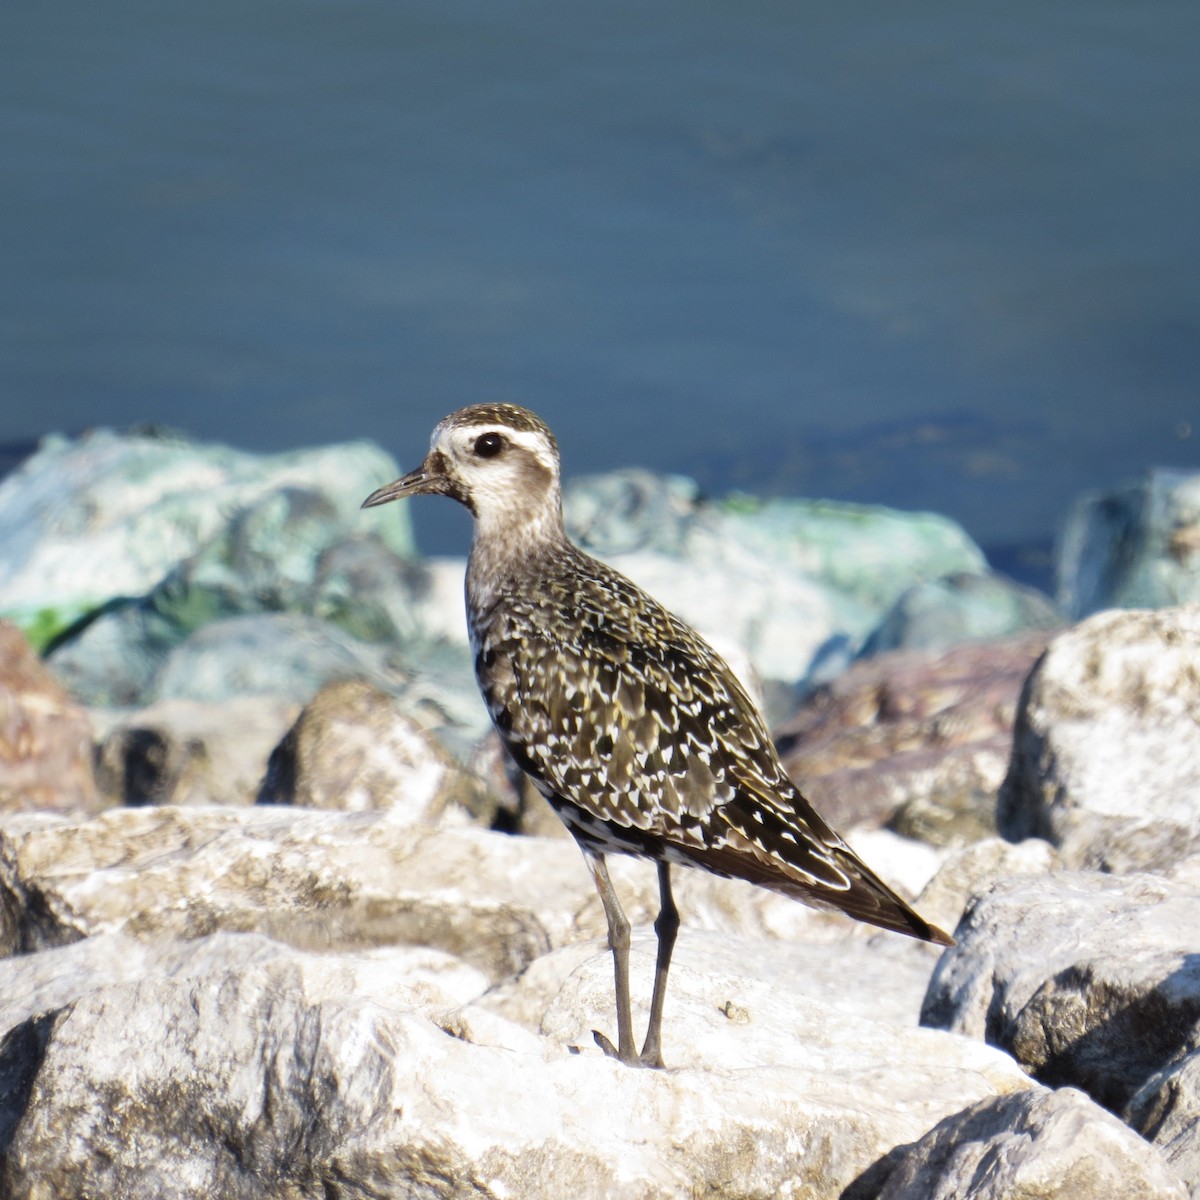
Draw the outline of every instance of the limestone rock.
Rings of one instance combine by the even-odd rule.
[[[773,1007],[785,996],[784,1007],[805,1001],[824,1005],[839,1015],[911,1029],[917,1025],[921,1004],[938,951],[908,938],[885,934],[829,940],[768,940],[758,935],[717,932],[689,919],[680,933],[668,991],[667,1062],[672,1067],[694,1061],[696,1052],[674,1030],[679,1014],[674,985],[677,971],[704,974],[719,962],[725,978],[736,977],[742,984],[715,1002],[731,1021],[755,1020],[772,1030],[779,1019],[788,1027],[797,1017],[793,1008],[782,1014]],[[599,1012],[610,1035],[614,1021],[612,959],[606,949],[596,941],[570,943],[538,958],[516,978],[499,983],[477,1002],[481,1006],[535,1032],[553,1036],[567,1046],[592,1047],[589,1021]],[[648,925],[634,931],[631,953],[631,994],[635,1018],[644,1027],[647,1019],[657,944]],[[770,992],[770,1014],[751,999]]]
[[[52,1195],[89,1194],[144,1198],[317,1196],[335,1194],[558,1197],[664,1198],[690,1194],[834,1196],[897,1143],[913,1141],[940,1119],[980,1099],[1030,1087],[1011,1061],[986,1047],[936,1033],[849,1018],[757,983],[749,1022],[712,1003],[740,985],[737,969],[712,959],[712,947],[682,971],[674,1013],[682,1044],[696,1047],[694,1062],[667,1072],[629,1071],[593,1050],[575,1055],[472,1004],[447,1011],[444,996],[419,993],[378,963],[373,985],[363,988],[363,972],[275,951],[259,939],[238,945],[223,937],[173,952],[177,966],[123,982],[100,981],[63,1006],[43,1009],[4,1036],[0,1072],[17,1083],[3,1101],[7,1194],[17,1200]],[[602,1019],[583,1004],[585,1027]]]
[[[144,980],[193,977],[219,970],[243,970],[262,964],[284,964],[302,980],[308,994],[316,996],[354,995],[380,1004],[399,1003],[447,1013],[478,999],[488,989],[488,977],[458,958],[432,948],[405,945],[364,948],[346,952],[305,952],[255,933],[215,933],[190,941],[136,938],[123,933],[100,934],[68,945],[0,960],[0,1034],[33,1017],[65,1007],[95,989]]]
[[[959,646],[939,654],[899,650],[860,662],[813,693],[794,717],[778,729],[776,737],[787,769],[819,810],[837,827],[889,822],[901,832],[939,844],[961,844],[994,832],[993,804],[1010,757],[1012,727],[1022,684],[1049,635],[1037,631],[1004,641]]]
[[[499,980],[579,932],[576,912],[591,885],[572,847],[549,843],[554,852],[488,832],[400,827],[381,814],[349,814],[277,807],[237,808],[118,808],[89,821],[0,831],[0,951],[26,952],[108,932],[191,938],[218,930],[259,931],[301,947],[337,949],[393,943],[429,945],[457,954]],[[599,933],[603,918],[589,908],[582,928]]]
[[[258,798],[260,803],[278,803],[357,811],[385,811],[405,823],[437,823],[446,819],[473,820],[490,826],[497,807],[481,781],[461,768],[438,742],[400,707],[396,699],[360,679],[327,684],[306,706],[273,753]]]
[[[1033,876],[1062,869],[1061,856],[1047,843],[1035,838],[1014,844],[993,836],[952,851],[941,864],[936,873],[918,893],[915,908],[929,921],[941,928],[953,932],[970,900],[999,880],[1015,875]]]
[[[1104,1106],[1118,1112],[1151,1075],[1177,1056],[1200,1046],[1200,962],[1194,952],[1195,931],[1200,920],[1200,895],[1193,888],[1151,875],[1110,876],[1066,871],[1037,877],[1015,876],[1000,880],[971,904],[955,933],[957,943],[937,963],[922,1010],[922,1023],[982,1038],[1011,1052],[1034,1076],[1046,1084],[1078,1086]]]
[[[1012,759],[998,802],[999,831],[1013,840],[1035,835],[1056,844],[1068,865],[1119,871],[1165,868],[1200,844],[1200,813],[1194,799],[1200,788],[1200,605],[1149,612],[1109,612],[1098,614],[1053,640],[1027,682],[1016,724]]]
[[[32,820],[16,814],[0,822],[0,953],[27,952],[121,929],[142,936],[196,937],[217,930],[260,931],[302,947],[340,948],[403,942],[438,947],[466,959],[499,981],[555,946],[605,935],[604,915],[579,852],[570,840],[520,838],[468,828],[404,827],[383,814],[334,812],[273,806],[245,808],[202,807],[113,809],[88,822]],[[676,897],[687,926],[755,937],[829,943],[869,937],[877,931],[737,881],[719,879],[701,870],[676,871]],[[617,858],[609,866],[631,923],[648,926],[658,913],[657,884],[652,864]]]
[[[36,656],[18,629],[9,622],[0,621],[0,809],[39,809],[95,811],[100,805],[92,769],[91,728],[86,712],[74,703]]]
[[[1185,1200],[1187,1192],[1158,1154],[1115,1118],[1071,1088],[1051,1092],[1040,1089],[986,1098],[943,1120],[914,1145],[898,1149],[883,1169],[846,1192],[843,1200],[1022,1200]]]
[[[94,714],[94,723],[106,725],[97,750],[97,782],[110,805],[253,804],[271,750],[296,715],[295,704],[266,697],[234,697],[219,705],[188,700],[167,700],[143,709]]]
[[[1127,1123],[1161,1151],[1166,1162],[1187,1184],[1193,1197],[1200,1195],[1200,1050],[1194,1050],[1152,1074],[1130,1100],[1122,1115]]]
[[[1107,492],[1082,496],[1068,517],[1060,544],[1057,567],[1059,603],[1075,619],[1109,608],[1157,608],[1200,602],[1200,471],[1159,468],[1148,473],[1144,480]]]

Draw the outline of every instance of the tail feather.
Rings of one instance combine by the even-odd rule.
[[[766,852],[731,828],[722,843],[702,848],[673,845],[674,850],[709,871],[744,880],[822,910],[841,912],[859,921],[935,944],[952,947],[955,939],[927,921],[885,883],[843,843],[820,846],[819,853],[804,857],[804,865],[793,864]],[[816,863],[822,870],[811,869]]]

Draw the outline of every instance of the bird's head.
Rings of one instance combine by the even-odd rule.
[[[361,506],[370,507],[413,495],[434,494],[450,496],[471,510],[481,528],[496,527],[512,531],[543,526],[561,528],[561,502],[558,447],[547,424],[529,410],[509,404],[482,404],[460,409],[441,420],[432,434],[430,451],[420,467],[372,493]]]

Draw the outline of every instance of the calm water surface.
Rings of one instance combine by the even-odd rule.
[[[1003,560],[1005,545],[1044,541],[1080,489],[1110,485],[1153,464],[1200,464],[1200,6],[1190,1],[803,6],[792,3],[478,4],[392,0],[217,0],[179,6],[156,0],[6,0],[0,8],[0,443],[100,424],[162,423],[256,450],[372,436],[411,465],[443,412],[476,399],[509,399],[535,406],[555,427],[573,473],[635,463],[694,474],[708,487],[835,496],[948,511]],[[418,515],[429,548],[461,548],[466,525],[432,503]]]

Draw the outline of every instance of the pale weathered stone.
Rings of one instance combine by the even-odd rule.
[[[355,995],[380,1003],[419,1005],[431,1011],[451,1011],[480,997],[488,987],[488,977],[459,958],[429,947],[401,945],[358,949],[350,952],[305,952],[256,933],[216,933],[191,941],[137,938],[124,933],[110,933],[31,954],[0,959],[0,1033],[39,1014],[59,1009],[98,988],[148,979],[187,977],[284,961],[298,972],[311,996]]]
[[[1194,954],[1196,930],[1200,925],[1200,896],[1193,889],[1153,875],[1107,876],[1075,871],[1032,877],[1015,876],[999,881],[972,903],[955,933],[958,943],[938,960],[922,1010],[922,1023],[979,1037],[1006,1049],[1044,1084],[1078,1086],[1111,1110],[1119,1110],[1151,1074],[1179,1054],[1200,1046],[1200,959]]]
[[[92,770],[91,726],[86,712],[76,704],[38,659],[21,633],[13,624],[0,620],[0,809],[43,809],[94,811],[101,805]]]
[[[1126,1122],[1161,1151],[1166,1162],[1190,1187],[1193,1199],[1200,1194],[1200,1050],[1193,1050],[1150,1076],[1130,1100],[1122,1115]]]
[[[717,1002],[741,1011],[729,1019],[751,1019],[751,998],[768,989],[774,998],[787,997],[785,1005],[801,999],[826,1005],[837,1014],[914,1028],[938,950],[906,938],[883,933],[838,941],[781,941],[687,926],[682,930],[670,978],[679,970],[705,971],[711,962],[721,961],[723,971],[746,984]],[[566,1044],[592,1046],[589,1029],[582,1028],[593,1003],[610,1035],[614,1020],[612,958],[595,940],[571,944],[539,957],[517,977],[494,987],[478,1004],[536,1032],[548,1033]],[[657,944],[652,933],[644,927],[634,931],[631,953],[631,993],[636,1019],[646,1024]],[[693,1061],[692,1051],[675,1029],[677,1008],[673,986],[668,992],[666,1025],[667,1061],[672,1067]],[[766,1025],[779,1018],[774,1012]]]
[[[1028,681],[1017,722],[1012,761],[998,803],[999,830],[1008,838],[1043,837],[1058,846],[1068,865],[1121,871],[1162,868],[1200,846],[1200,810],[1194,801],[1200,789],[1200,604],[1161,611],[1104,612],[1054,639]]]
[[[747,1022],[734,1006],[714,1007],[712,997],[732,998],[740,977],[714,958],[710,944],[694,965],[683,941],[681,984],[675,991],[675,1022],[693,1063],[665,1072],[628,1070],[593,1049],[576,1055],[473,1004],[447,1012],[443,996],[414,994],[401,983],[363,987],[362,973],[321,972],[320,962],[225,938],[178,955],[175,971],[91,988],[63,1007],[44,1010],[9,1032],[0,1051],[0,1071],[16,1082],[2,1105],[7,1194],[14,1200],[85,1194],[142,1198],[381,1196],[546,1198],[627,1196],[648,1199],[712,1193],[750,1197],[833,1197],[896,1144],[913,1140],[965,1104],[1031,1086],[1011,1061],[987,1047],[935,1033],[850,1018],[757,981]],[[570,981],[608,1006],[612,995],[598,980],[605,955],[595,955],[597,982]],[[602,1021],[583,1001],[583,1026]]]
[[[17,820],[19,813],[0,823],[0,951],[29,951],[121,929],[142,936],[196,937],[217,930],[257,930],[302,947],[339,948],[404,941],[441,947],[502,980],[554,946],[604,935],[604,917],[582,857],[570,840],[511,837],[481,830],[401,826],[384,814],[327,812],[276,806],[247,809],[207,807],[115,809],[87,822]],[[675,872],[677,901],[687,926],[763,938],[832,943],[869,938],[877,931],[738,881],[722,880],[696,869]],[[613,878],[632,923],[649,926],[659,910],[654,865],[618,858],[611,863]]]
[[[499,980],[577,932],[576,911],[591,884],[573,847],[529,843],[482,831],[400,827],[382,814],[348,814],[276,807],[237,808],[118,808],[89,821],[0,831],[0,949],[30,951],[105,932],[124,931],[142,936],[196,937],[216,930],[259,931],[302,947],[333,949],[402,942],[435,946],[460,955]],[[602,916],[588,908],[585,929],[602,928]]]
[[[1052,1092],[1040,1089],[986,1098],[943,1120],[915,1144],[895,1152],[886,1165],[847,1191],[844,1200],[1185,1200],[1186,1190],[1155,1150],[1080,1092],[1067,1088]]]
[[[278,803],[356,811],[386,811],[399,821],[409,823],[475,820],[489,826],[497,806],[480,779],[463,770],[426,729],[404,711],[396,699],[363,680],[348,680],[326,685],[306,706],[272,754],[259,796],[260,803]]]
[[[976,842],[952,852],[942,863],[935,875],[918,894],[916,908],[928,921],[952,933],[971,899],[997,881],[1011,875],[1038,875],[1061,869],[1061,859],[1052,846],[1041,840],[1031,839],[1015,844],[993,837]]]
[[[96,712],[92,722],[104,727],[97,753],[97,784],[111,805],[253,804],[271,751],[297,713],[294,703],[261,696],[232,698],[221,704],[169,699],[140,710]]]

